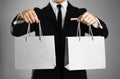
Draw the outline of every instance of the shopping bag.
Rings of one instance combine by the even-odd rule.
[[[65,68],[67,68],[69,70],[83,70],[98,69],[105,69],[106,67],[106,63],[105,48],[105,42],[104,37],[100,36],[93,36],[91,26],[89,26],[89,33],[91,33],[91,36],[80,36],[81,32],[80,34],[80,23],[78,23],[78,29],[77,36],[73,37],[66,37],[65,56]]]
[[[29,23],[27,35],[26,36],[16,37],[15,38],[15,68],[18,69],[54,69],[56,65],[55,49],[54,38],[54,36],[43,36],[42,33],[41,27],[39,22],[39,30],[40,36],[32,36],[28,35],[31,33],[29,33],[30,29],[30,25]]]

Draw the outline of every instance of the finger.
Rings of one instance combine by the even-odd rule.
[[[87,19],[85,19],[85,20],[89,25],[91,21],[94,21],[94,18],[92,17],[90,17]]]
[[[82,21],[88,16],[88,12],[85,13],[81,16],[80,21]]]
[[[33,22],[34,24],[34,22],[38,23],[39,21],[37,16],[34,10],[31,10],[30,13],[31,18]]]
[[[90,19],[87,21],[88,25],[92,25],[94,21],[95,20]]]
[[[80,22],[80,18],[77,18],[77,22]]]
[[[32,24],[32,21],[28,13],[25,14],[27,15],[25,15],[29,22],[30,23]]]
[[[35,18],[35,22],[38,23],[39,21],[38,17],[34,10],[32,10],[32,14]]]
[[[23,17],[26,23],[29,23],[29,21],[24,15]]]
[[[35,17],[31,14],[33,13],[29,13],[29,16],[33,24],[34,22],[35,24]]]
[[[19,19],[24,19],[23,14],[21,13],[18,18]]]
[[[80,21],[80,20],[82,16],[82,15],[78,17],[77,20],[79,23]]]
[[[89,22],[91,26],[92,25],[96,23],[94,22],[96,21],[92,20]]]
[[[89,23],[85,21],[83,21],[81,22],[89,26]]]
[[[94,18],[90,15],[89,15],[85,17],[84,20],[85,21],[87,22],[88,21]]]
[[[37,16],[34,10],[31,10],[32,15],[35,17]]]
[[[97,22],[95,17],[92,16],[89,20],[87,20],[88,23],[92,25],[93,24],[98,24],[98,22]]]

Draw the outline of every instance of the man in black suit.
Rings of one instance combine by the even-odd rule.
[[[108,35],[108,31],[106,26],[105,23],[90,13],[84,8],[79,9],[79,8],[73,6],[66,0],[50,0],[49,4],[45,7],[42,9],[37,8],[25,10],[15,17],[12,23],[12,32],[11,30],[12,35],[16,36],[20,36],[26,34],[27,32],[28,24],[26,23],[30,23],[31,24],[30,31],[35,31],[37,37],[39,34],[38,25],[39,21],[40,21],[42,29],[43,35],[54,35],[55,37],[56,56],[56,60],[57,66],[52,70],[33,70],[32,79],[87,79],[86,71],[85,70],[77,71],[68,71],[68,70],[64,68],[64,63],[65,45],[65,37],[68,36],[76,36],[77,32],[77,28],[78,22],[76,22],[79,21],[81,22],[81,35],[84,36],[86,32],[87,34],[89,30],[90,29],[88,29],[90,25],[92,27],[93,35],[96,36],[103,36],[106,38]],[[76,19],[78,20],[76,21],[71,21],[71,18],[78,18]],[[20,22],[25,21],[22,23]]]

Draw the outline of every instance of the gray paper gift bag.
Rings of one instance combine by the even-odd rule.
[[[76,30],[78,30],[77,34],[78,32],[77,36],[73,37],[66,37],[66,46],[65,50],[66,48],[65,55],[65,67],[69,70],[82,70],[86,69],[84,70],[95,69],[104,69],[106,68],[106,64],[105,49],[105,41],[104,37],[100,36],[93,36],[91,26],[89,26],[89,33],[91,33],[91,36],[81,36],[80,29],[80,23],[78,23],[78,29]]]
[[[29,34],[30,30],[30,23],[28,26],[28,31],[26,36],[16,37],[15,38],[15,68],[18,69],[54,69],[56,65],[55,49],[54,38],[54,36],[43,36],[42,34],[42,30],[39,22],[39,30],[40,36],[31,36],[29,35],[30,33]]]

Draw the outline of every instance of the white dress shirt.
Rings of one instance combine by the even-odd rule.
[[[62,27],[64,24],[64,22],[67,10],[68,3],[67,0],[63,0],[65,1],[61,3],[62,8],[61,6],[62,18]],[[51,0],[50,1],[50,3],[54,12],[56,16],[56,20],[58,15],[58,10],[57,5],[59,5]]]

